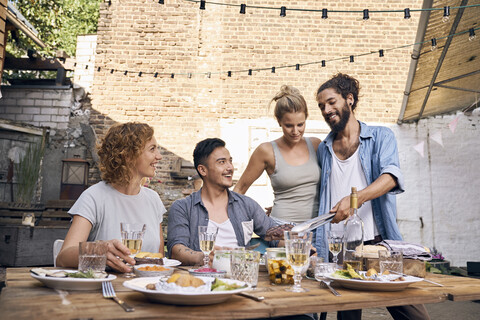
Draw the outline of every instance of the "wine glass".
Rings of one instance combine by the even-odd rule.
[[[307,292],[308,290],[301,287],[302,269],[307,265],[311,246],[312,238],[312,232],[297,233],[290,231],[285,231],[284,236],[287,260],[293,269],[294,271],[294,285],[286,289],[286,291],[297,292]]]
[[[200,249],[204,254],[204,268],[208,268],[209,266],[209,255],[212,250],[213,250],[218,230],[219,229],[210,228],[207,226],[199,226],[198,229]]]
[[[332,253],[333,257],[333,263],[335,263],[335,265],[338,265],[338,255],[342,250],[344,237],[343,233],[338,232],[334,231],[328,231],[328,237],[329,251]]]
[[[121,229],[121,233],[122,243],[129,249],[131,253],[129,256],[133,258],[140,251],[142,247],[143,239],[146,228],[146,224],[136,223],[123,223],[123,221],[120,225]],[[133,277],[135,276],[132,272],[125,274],[126,277]]]

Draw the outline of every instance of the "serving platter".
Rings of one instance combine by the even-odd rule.
[[[225,291],[193,292],[184,291],[182,292],[174,292],[163,290],[155,290],[145,289],[147,284],[155,283],[166,278],[162,277],[150,277],[146,278],[137,278],[126,281],[122,284],[127,288],[142,293],[150,300],[154,302],[159,302],[167,304],[184,305],[204,305],[220,303],[226,301],[233,295],[250,289],[251,288],[248,284],[246,287],[233,290]],[[246,285],[244,282],[230,279],[220,279],[223,281],[230,283],[235,283],[242,286]],[[208,277],[197,277],[208,283],[212,281],[212,278]]]
[[[336,277],[332,274],[325,277],[331,280],[345,288],[357,290],[374,291],[400,291],[406,289],[410,284],[422,281],[424,279],[418,277],[410,276],[403,277],[405,280],[389,281],[360,280],[358,279],[344,279]]]
[[[163,258],[163,265],[169,267],[175,267],[181,265],[181,262],[177,260],[173,259]]]
[[[117,278],[115,275],[109,274],[107,278],[98,279],[86,278],[73,278],[67,277],[63,278],[59,278],[42,275],[38,275],[31,272],[30,273],[31,276],[42,283],[46,286],[54,289],[67,290],[96,290],[101,288],[101,282],[107,282],[112,281]],[[78,270],[66,270],[62,269],[57,271],[76,272]]]

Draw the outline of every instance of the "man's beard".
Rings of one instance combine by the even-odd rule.
[[[344,107],[341,109],[339,114],[337,114],[337,117],[340,117],[340,121],[337,123],[333,124],[328,121],[327,122],[333,132],[336,133],[340,132],[344,130],[349,120],[350,114],[350,110],[346,102],[345,101]]]

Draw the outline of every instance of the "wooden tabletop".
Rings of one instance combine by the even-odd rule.
[[[428,274],[426,278],[445,285],[441,287],[425,282],[414,283],[402,291],[393,292],[361,291],[346,289],[336,286],[342,297],[336,297],[327,289],[320,286],[318,282],[307,279],[302,279],[302,285],[311,291],[304,293],[293,293],[285,291],[286,286],[270,286],[266,272],[260,272],[258,288],[252,294],[264,296],[264,302],[258,302],[235,294],[225,302],[219,304],[202,306],[177,306],[150,302],[143,294],[129,290],[121,285],[126,279],[119,275],[113,282],[117,295],[135,308],[135,312],[127,313],[112,300],[103,298],[101,291],[70,291],[63,300],[57,291],[46,287],[29,275],[29,268],[7,268],[6,285],[0,296],[0,319],[49,319],[53,318],[72,319],[127,319],[131,318],[152,319],[233,319],[271,317],[308,313],[401,305],[442,302],[448,300],[458,301],[480,299],[480,279]]]

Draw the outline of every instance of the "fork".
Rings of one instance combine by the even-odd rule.
[[[341,296],[341,294],[336,291],[332,286],[331,288],[330,282],[331,284],[331,280],[324,279],[320,281],[322,282],[322,283],[326,285],[335,296]]]
[[[105,281],[107,282],[102,282],[102,286],[103,296],[106,298],[110,298],[114,300],[116,302],[127,312],[133,312],[135,309],[127,304],[126,302],[121,299],[117,297],[112,284],[111,282]]]

